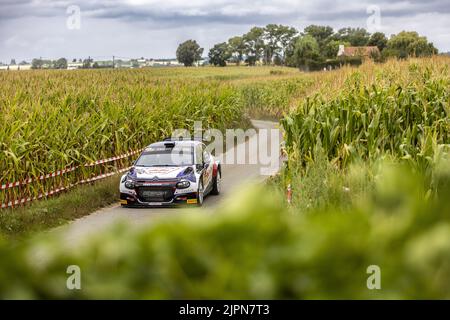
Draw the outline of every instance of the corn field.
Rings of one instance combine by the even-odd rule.
[[[343,166],[354,158],[373,159],[385,154],[425,164],[438,153],[446,153],[449,142],[449,59],[434,58],[407,62],[392,62],[379,66],[368,63],[357,69],[346,67],[336,71],[305,74],[289,68],[209,68],[189,69],[185,68],[140,70],[102,70],[7,72],[0,72],[0,204],[11,203],[18,199],[44,197],[54,190],[60,190],[126,169],[141,147],[171,134],[175,128],[192,128],[194,121],[202,121],[204,128],[211,127],[222,129],[247,126],[248,117],[280,119],[285,131],[286,147],[292,162],[305,164],[314,157],[314,148],[320,144],[331,161]],[[15,182],[19,184],[8,188],[3,187]],[[95,160],[110,159],[99,164]]]
[[[344,166],[355,159],[374,160],[386,155],[412,162],[423,168],[433,162],[435,157],[448,154],[450,141],[450,127],[449,108],[450,96],[449,59],[435,59],[417,60],[409,62],[391,62],[381,67],[371,66],[369,70],[357,70],[347,74],[344,81],[336,80],[342,83],[334,96],[319,93],[311,95],[300,103],[297,109],[284,118],[281,122],[285,131],[286,148],[293,162],[304,165],[313,160],[315,148],[319,146],[323,149],[328,159],[340,167]]]
[[[14,73],[0,73],[0,184],[36,180],[31,183],[0,191],[0,203],[9,202],[19,198],[40,196],[52,190],[66,187],[102,174],[110,173],[130,165],[133,155],[99,165],[88,165],[95,161],[125,154],[137,150],[154,141],[170,135],[175,128],[192,128],[194,121],[202,121],[204,127],[226,128],[236,126],[244,121],[241,99],[231,84],[209,78],[157,77],[152,71],[130,70],[121,71],[115,70],[89,71],[80,70],[75,72],[59,71],[37,71]],[[39,179],[40,176],[54,173],[63,169],[70,171],[49,179]]]
[[[243,107],[251,118],[265,118],[278,119],[288,114],[293,104],[296,100],[304,97],[313,83],[313,81],[309,76],[305,75],[300,77],[293,77],[286,79],[278,79],[276,80],[270,79],[262,81],[261,80],[251,83],[247,83],[241,86],[239,90],[241,93],[244,103]]]

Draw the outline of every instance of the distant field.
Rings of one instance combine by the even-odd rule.
[[[192,78],[199,79],[222,80],[254,79],[278,76],[298,76],[300,72],[298,69],[285,67],[262,67],[233,66],[224,68],[216,67],[205,67],[191,68],[179,67],[157,68],[146,69],[122,70],[120,72],[140,73],[144,72],[147,76],[155,78]]]

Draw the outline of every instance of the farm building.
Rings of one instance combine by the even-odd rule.
[[[371,56],[372,54],[376,54],[379,55],[380,53],[378,47],[374,46],[349,47],[344,46],[340,44],[337,56],[340,57],[360,57],[367,58]]]
[[[67,69],[69,70],[73,70],[82,68],[83,67],[83,63],[81,62],[69,62],[67,65]]]
[[[31,64],[20,64],[18,65],[0,65],[0,70],[12,70],[10,71],[19,70],[30,70],[31,68]]]

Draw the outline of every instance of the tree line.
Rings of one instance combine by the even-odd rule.
[[[41,69],[45,67],[45,68],[54,69],[67,69],[68,65],[67,59],[65,58],[61,58],[56,60],[52,60],[38,59],[36,58],[32,60],[31,67],[33,69]]]
[[[215,44],[208,53],[210,63],[216,66],[225,66],[229,63],[242,64],[253,66],[260,62],[266,65],[281,65],[295,67],[324,63],[336,59],[340,45],[357,47],[364,46],[376,46],[379,50],[378,56],[371,57],[378,61],[382,61],[390,57],[402,58],[428,56],[439,53],[435,46],[423,36],[414,31],[403,31],[388,38],[383,32],[377,32],[370,34],[365,28],[343,28],[336,31],[330,26],[310,25],[301,32],[292,27],[279,24],[269,24],[264,27],[253,27],[246,33],[240,36],[234,36],[226,42]],[[191,66],[200,59],[204,50],[195,40],[189,40],[179,45],[176,54],[178,60],[186,66]]]
[[[68,62],[66,58],[61,58],[56,60],[42,59],[36,58],[32,60],[31,67],[33,69],[68,69]],[[83,65],[79,68],[85,69],[92,68],[100,68],[105,67],[98,64],[99,63],[94,61],[91,57],[87,59],[73,59],[71,63],[78,63]],[[113,65],[108,65],[106,67],[110,67]]]

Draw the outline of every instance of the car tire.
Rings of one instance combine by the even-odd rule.
[[[199,186],[197,194],[197,206],[201,207],[203,205],[204,197],[204,189],[203,182],[204,181],[200,180]]]
[[[216,177],[213,178],[213,185],[211,193],[213,195],[219,195],[221,191],[221,172],[219,171],[217,171],[217,173]]]

